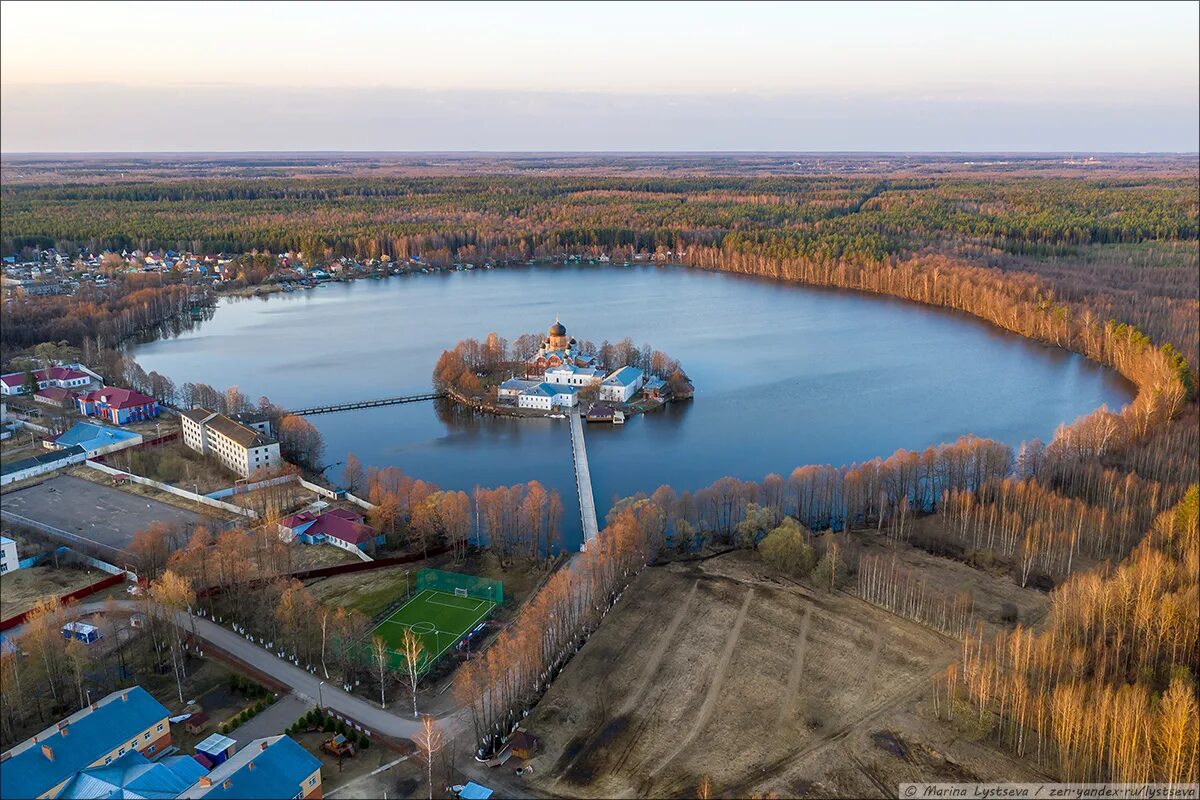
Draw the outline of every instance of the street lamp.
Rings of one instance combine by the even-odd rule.
[[[323,697],[322,688],[325,684],[325,681],[321,680],[318,685],[319,703],[319,708],[323,710]]]

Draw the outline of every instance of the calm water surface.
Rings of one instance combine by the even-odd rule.
[[[792,286],[758,279],[677,268],[560,266],[408,276],[334,284],[263,299],[224,299],[213,319],[182,335],[138,346],[133,353],[142,366],[184,381],[238,386],[253,399],[265,394],[285,408],[427,391],[437,356],[462,338],[496,331],[510,340],[525,332],[542,331],[558,316],[578,340],[646,342],[680,360],[698,388],[695,399],[617,426],[587,425],[587,444],[598,509],[603,514],[613,499],[664,484],[695,490],[727,474],[750,480],[810,463],[842,464],[952,440],[968,432],[1016,445],[1032,437],[1049,438],[1057,426],[1105,404],[1116,409],[1130,400],[1133,391],[1120,377],[1077,356],[1033,343],[961,315],[891,299]],[[428,402],[311,417],[325,437],[327,461],[336,462],[352,451],[367,465],[393,465],[445,487],[466,489],[536,479],[562,491],[567,545],[578,543],[579,532],[566,420],[511,420],[464,415],[443,403]]]

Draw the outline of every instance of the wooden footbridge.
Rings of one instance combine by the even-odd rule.
[[[297,416],[306,416],[393,405],[425,401],[441,398],[446,395],[442,392],[429,392],[429,393],[400,396],[379,399],[323,405],[287,411],[285,413]]]

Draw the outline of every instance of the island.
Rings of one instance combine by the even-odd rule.
[[[678,361],[647,345],[639,348],[628,338],[614,345],[606,341],[598,348],[589,341],[580,342],[568,334],[566,327],[557,316],[544,337],[526,333],[511,344],[493,332],[483,342],[473,339],[462,340],[452,349],[443,352],[433,372],[434,386],[453,401],[489,413],[512,416],[560,416],[574,410],[590,422],[623,423],[627,416],[661,408],[669,402],[690,399],[696,390]]]

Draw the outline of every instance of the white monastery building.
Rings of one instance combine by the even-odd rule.
[[[608,376],[600,383],[599,396],[600,400],[610,402],[627,403],[645,383],[645,376],[642,370],[631,366],[623,366]]]

